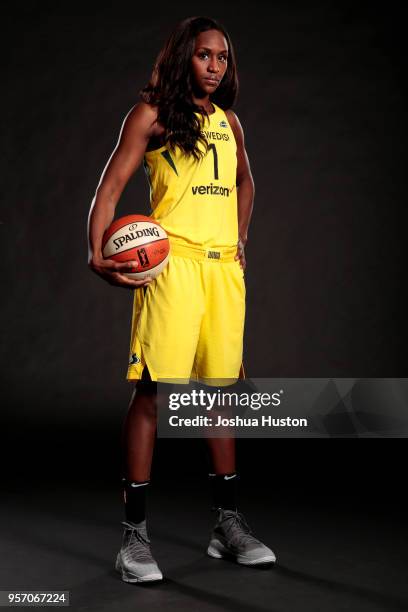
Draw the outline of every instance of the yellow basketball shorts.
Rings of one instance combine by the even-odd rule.
[[[230,384],[245,376],[242,361],[245,312],[245,286],[244,273],[235,257],[237,247],[211,250],[198,249],[172,244],[168,265],[148,287],[135,289],[132,321],[129,364],[126,379],[131,382],[140,379],[146,365],[153,381],[188,383],[190,379],[217,386]]]

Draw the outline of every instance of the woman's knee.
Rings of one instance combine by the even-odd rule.
[[[157,394],[156,383],[152,382],[139,381],[136,385],[130,403],[129,410],[141,415],[148,417],[155,418],[157,417]]]

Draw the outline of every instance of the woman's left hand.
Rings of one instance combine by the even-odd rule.
[[[246,267],[245,249],[245,245],[246,241],[241,236],[238,241],[237,248],[237,253],[235,257],[235,261],[239,260],[240,266],[244,271]]]

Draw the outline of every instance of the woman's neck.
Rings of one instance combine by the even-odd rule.
[[[210,100],[208,95],[204,97],[200,98],[197,97],[193,95],[192,98],[193,102],[198,106],[199,106],[203,107],[208,114],[213,114],[211,113],[215,112],[215,108],[213,104]]]

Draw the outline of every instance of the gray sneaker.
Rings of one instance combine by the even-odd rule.
[[[235,559],[238,563],[246,565],[254,565],[272,563],[276,562],[276,557],[272,550],[266,546],[254,537],[243,515],[237,511],[225,510],[219,507],[217,520],[213,530],[207,552],[208,555],[214,558],[231,557]]]
[[[150,548],[150,540],[148,539],[145,520],[137,524],[131,523],[125,521],[122,523],[125,527],[121,549],[117,556],[115,568],[121,575],[123,581],[131,583],[163,580],[163,576],[157,564],[152,555]]]

